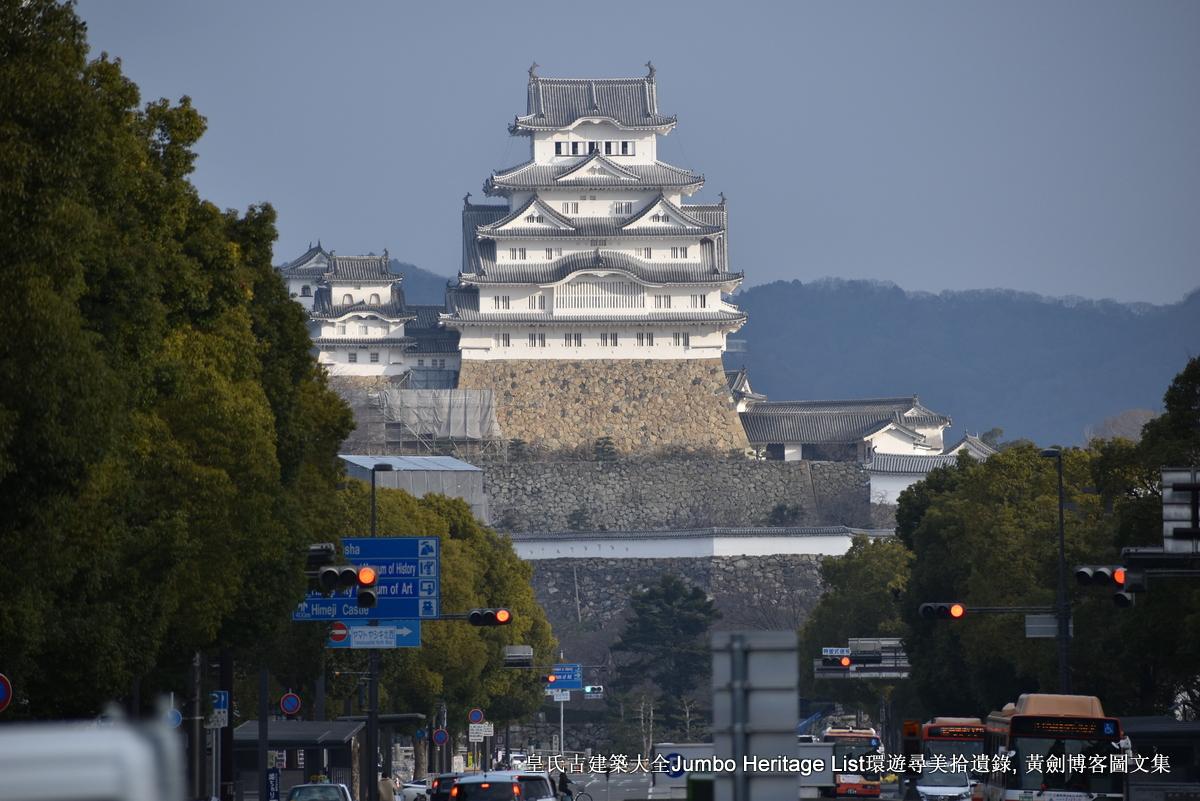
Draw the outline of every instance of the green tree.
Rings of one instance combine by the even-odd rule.
[[[707,634],[713,622],[721,616],[701,589],[687,584],[677,576],[664,572],[656,584],[632,593],[630,600],[632,614],[612,648],[618,664],[612,685],[626,697],[617,700],[628,705],[635,695],[657,702],[655,715],[660,718],[663,733],[682,732],[689,724],[699,694],[706,694],[711,662],[708,651]]]
[[[859,535],[845,555],[825,558],[819,570],[824,593],[801,631],[800,645],[801,667],[801,692],[806,697],[821,697],[872,710],[881,696],[888,693],[888,683],[850,680],[816,680],[809,666],[813,659],[820,659],[822,647],[844,647],[850,638],[903,637],[906,630],[899,617],[898,598],[907,586],[912,556],[901,542],[887,538],[873,539]]]
[[[266,205],[238,215],[201,200],[187,178],[205,121],[187,100],[141,104],[137,89],[106,56],[88,63],[84,26],[71,7],[46,0],[0,0],[0,246],[9,294],[0,322],[16,335],[0,345],[0,539],[7,556],[0,564],[0,641],[5,642],[5,670],[19,687],[14,716],[89,715],[140,678],[146,691],[182,689],[178,677],[194,651],[270,641],[303,589],[303,545],[317,534],[315,509],[332,503],[338,474],[337,448],[352,420],[313,362],[302,312],[290,301],[269,262],[275,215]]]

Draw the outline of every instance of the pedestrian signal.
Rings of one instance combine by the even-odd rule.
[[[966,610],[965,605],[960,602],[941,602],[939,603],[925,603],[920,605],[919,610],[920,616],[924,619],[959,619],[965,616]]]

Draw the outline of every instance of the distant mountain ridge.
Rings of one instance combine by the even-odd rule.
[[[447,283],[453,279],[429,271],[412,264],[393,259],[388,262],[391,273],[401,275],[403,279],[401,284],[407,303],[422,305],[439,305],[444,303]]]
[[[1178,303],[1162,306],[1080,298],[1055,298],[1009,290],[910,292],[890,283],[833,279],[810,282],[773,282],[739,291],[734,301],[749,314],[749,323],[733,338],[746,340],[747,352],[726,354],[727,368],[747,367],[754,390],[776,399],[842,399],[918,394],[924,404],[955,419],[954,435],[1003,427],[1005,440],[1026,437],[1042,444],[1082,444],[1084,428],[1130,408],[1160,409],[1163,392],[1190,356],[1200,353],[1200,289]]]

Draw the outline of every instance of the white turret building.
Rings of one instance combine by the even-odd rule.
[[[724,299],[743,279],[728,267],[725,204],[689,204],[685,200],[703,186],[703,176],[658,160],[658,139],[673,130],[677,118],[659,113],[653,66],[646,77],[618,79],[564,79],[539,76],[530,68],[527,111],[510,126],[511,135],[529,137],[530,160],[489,176],[483,188],[487,195],[506,199],[505,205],[463,202],[463,264],[442,325],[460,332],[461,360],[677,360],[720,359],[727,335],[745,324],[745,314]]]
[[[390,272],[387,250],[380,256],[339,256],[317,244],[295,260],[278,268],[292,298],[309,312],[309,330],[321,364],[334,376],[399,376],[409,371],[407,352],[413,348],[413,341],[405,335],[405,323],[415,318],[405,307],[400,277]]]

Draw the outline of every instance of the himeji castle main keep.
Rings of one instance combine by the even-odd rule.
[[[493,173],[484,183],[484,193],[505,203],[474,203],[464,198],[462,267],[440,323],[459,333],[460,388],[494,389],[499,420],[507,438],[566,448],[610,435],[620,450],[669,445],[740,450],[748,446],[731,400],[721,362],[727,336],[745,324],[745,314],[724,299],[743,279],[729,266],[726,205],[685,202],[705,183],[702,174],[658,160],[658,139],[674,129],[677,118],[660,113],[653,66],[645,77],[613,79],[544,78],[529,70],[526,111],[509,126],[510,135],[529,138],[529,161]]]

